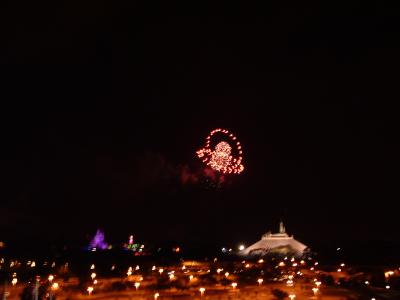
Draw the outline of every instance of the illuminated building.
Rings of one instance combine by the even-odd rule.
[[[286,232],[283,222],[280,222],[279,229],[279,233],[273,233],[269,232],[263,235],[259,241],[239,252],[240,255],[245,256],[253,256],[276,255],[286,255],[301,256],[304,252],[306,250],[307,246],[298,241],[294,239],[293,235],[289,236]]]
[[[144,245],[135,242],[134,239],[133,235],[130,235],[127,243],[124,244],[124,248],[127,250],[135,252],[135,255],[140,255],[144,254]]]
[[[106,243],[104,233],[100,230],[98,228],[95,235],[91,241],[89,247],[90,250],[95,251],[99,249],[100,250],[105,250],[108,248],[108,244]]]

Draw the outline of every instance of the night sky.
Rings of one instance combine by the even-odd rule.
[[[110,242],[123,242],[132,232],[139,239],[155,243],[168,240],[217,244],[253,242],[269,229],[277,230],[279,219],[284,218],[288,231],[307,244],[347,240],[375,241],[382,240],[398,242],[398,212],[395,208],[399,197],[399,120],[396,105],[399,93],[400,31],[398,9],[382,1],[324,4],[320,1],[273,3],[262,6],[236,6],[231,3],[181,7],[167,2],[162,6],[145,6],[129,1],[15,1],[1,11],[1,61],[0,239],[11,242],[84,244],[97,228],[102,228]],[[196,177],[202,167],[195,155],[209,132],[216,127],[227,128],[236,134],[243,146],[245,171],[217,189],[202,181],[183,180],[188,173]]]

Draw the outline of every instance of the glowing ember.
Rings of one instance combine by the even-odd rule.
[[[206,164],[216,171],[228,174],[232,173],[237,174],[241,173],[244,169],[242,162],[242,149],[240,143],[234,135],[227,130],[223,129],[214,129],[207,138],[205,147],[197,151],[198,157]],[[223,135],[223,140],[217,143],[214,149],[211,149],[210,142],[211,144],[211,138],[218,133]]]

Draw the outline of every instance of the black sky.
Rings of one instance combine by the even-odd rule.
[[[1,13],[2,27],[5,33],[1,38],[1,122],[0,173],[2,185],[0,192],[0,239],[54,241],[81,243],[100,226],[111,241],[118,242],[132,233],[147,241],[176,240],[218,243],[253,241],[283,218],[290,232],[307,242],[341,240],[398,240],[397,210],[399,169],[398,112],[396,108],[400,63],[398,9],[382,1],[369,3],[323,4],[319,1],[239,6],[232,3],[181,7],[170,3],[155,7],[128,1],[72,1],[11,3]],[[202,184],[182,183],[180,179],[184,167],[196,172],[200,166],[194,155],[209,131],[216,127],[228,128],[238,136],[244,146],[246,171],[221,189],[211,189]]]

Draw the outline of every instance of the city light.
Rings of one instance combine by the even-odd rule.
[[[388,278],[394,274],[394,272],[392,271],[388,271],[384,273],[386,279],[387,278]]]
[[[18,281],[18,279],[17,278],[13,278],[11,282],[14,287],[17,283]]]
[[[312,290],[315,296],[318,292],[320,290],[317,288],[313,288]]]
[[[141,285],[140,282],[135,282],[134,287],[135,285],[135,287],[137,291],[140,286]]]
[[[94,280],[96,278],[97,274],[93,272],[92,274],[91,272],[91,279]]]
[[[245,247],[242,243],[242,245],[239,245],[238,249],[241,251],[242,251],[246,248]]]
[[[49,275],[48,277],[48,281],[51,283],[53,281],[54,277],[53,275]]]
[[[235,289],[237,287],[237,283],[236,282],[232,282],[232,284],[231,284],[233,289]]]
[[[297,296],[294,294],[290,294],[289,297],[291,300],[292,300]]]
[[[202,286],[199,290],[201,294],[201,296],[203,296],[205,292],[206,289],[203,287]]]
[[[56,282],[54,282],[51,287],[52,287],[53,290],[57,290],[59,288],[59,284]]]
[[[87,289],[88,294],[91,295],[94,289],[92,286],[89,286]]]
[[[157,300],[160,295],[158,294],[160,293],[155,293],[154,295],[154,299]]]
[[[261,278],[260,277],[257,281],[259,286],[263,283],[263,279]]]

